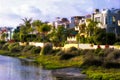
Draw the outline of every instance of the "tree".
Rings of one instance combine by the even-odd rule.
[[[47,39],[47,37],[46,37],[48,33],[51,29],[51,26],[46,24],[44,24],[40,27],[39,28],[39,32],[43,33],[42,34],[43,41],[46,41]]]
[[[32,26],[37,28],[37,27],[42,25],[43,23],[39,20],[35,20],[32,22]]]
[[[79,24],[80,33],[85,33],[86,28],[86,24],[81,24],[80,26]]]
[[[25,41],[31,41],[26,39],[28,38],[26,37],[31,31],[31,23],[32,19],[31,18],[29,19],[25,18],[23,19],[22,19],[24,23],[20,25],[20,41],[24,42]],[[32,37],[31,36],[31,38],[32,38]]]
[[[96,30],[98,22],[96,22],[90,19],[91,20],[87,20],[89,23],[87,27],[87,30],[88,36],[93,36],[94,34],[95,29]]]
[[[55,29],[51,32],[50,41],[53,42],[54,46],[63,46],[64,45],[66,40],[67,40],[67,30],[62,26],[60,26],[56,29]]]
[[[46,24],[42,24],[41,27],[40,25],[38,31],[44,34],[46,34],[51,30],[51,26]]]
[[[25,40],[27,40],[25,36],[28,34],[27,29],[28,28],[24,25],[20,25],[20,41],[25,42],[27,41]]]
[[[94,42],[97,44],[106,44],[106,32],[102,32],[94,36]]]
[[[48,37],[46,37],[48,33],[51,29],[51,26],[45,23],[43,23],[39,20],[35,20],[34,22],[33,20],[32,26],[37,30],[39,34],[38,37],[40,38],[41,36],[42,40],[42,41],[46,41],[47,39],[46,38]]]
[[[24,26],[28,28],[32,27],[31,26],[31,24],[32,18],[29,19],[25,18],[23,19],[22,19],[24,23]]]
[[[115,34],[113,33],[106,33],[106,30],[104,29],[97,28],[95,32],[94,38],[94,42],[97,44],[105,44],[103,45],[108,44],[110,44],[111,45],[115,43],[116,39]]]
[[[8,35],[8,33],[2,33],[2,37],[1,35],[2,40],[6,41],[5,40],[7,39]]]
[[[40,28],[41,27],[43,23],[39,20],[34,20],[32,23],[32,27],[36,33],[36,40],[38,41],[42,41],[41,35]]]
[[[18,32],[14,32],[13,34],[13,38],[14,40],[19,42],[20,40],[20,33]]]
[[[106,33],[106,44],[113,45],[115,43],[116,39],[116,37],[114,33]]]

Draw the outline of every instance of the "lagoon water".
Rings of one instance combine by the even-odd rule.
[[[83,80],[83,78],[79,77],[82,75],[84,77],[81,73],[80,75],[79,69],[70,68],[68,69],[62,70],[64,69],[60,70],[59,69],[57,70],[53,70],[55,71],[49,70],[47,70],[43,69],[43,67],[39,65],[39,66],[32,62],[33,61],[27,60],[23,60],[16,58],[8,57],[4,56],[0,56],[0,80]],[[77,75],[77,77],[73,76],[71,75]],[[66,74],[68,75],[65,75]]]
[[[22,60],[15,58],[8,57],[4,56],[0,56],[0,80],[56,80],[56,78],[52,76],[52,74],[50,70],[46,70],[42,69],[42,66],[38,66],[33,63],[34,62]]]

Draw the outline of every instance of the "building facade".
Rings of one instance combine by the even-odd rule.
[[[69,24],[70,24],[69,20],[67,18],[63,18],[57,17],[53,24],[56,29],[60,26],[64,26],[66,28],[70,28]]]
[[[120,27],[119,23],[120,19],[120,9],[103,9],[100,13],[99,9],[96,9],[94,13],[93,13],[91,18],[95,21],[98,22],[98,27],[103,28],[105,28],[107,33],[115,33],[116,37],[119,37],[120,35]]]

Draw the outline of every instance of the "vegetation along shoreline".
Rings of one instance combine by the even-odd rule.
[[[0,48],[1,46],[0,55],[2,55],[16,57],[25,59],[25,58],[33,60],[37,63],[39,64],[43,64],[43,66],[47,69],[55,69],[71,67],[83,68],[82,73],[87,75],[88,77],[89,78],[94,80],[98,79],[97,80],[101,79],[104,80],[108,80],[113,79],[118,80],[120,79],[119,75],[120,77],[120,62],[119,64],[120,56],[120,50],[107,48],[105,49],[98,48],[96,49],[90,49],[92,50],[86,49],[85,50],[74,48],[76,47],[72,47],[64,51],[65,50],[57,49],[53,49],[51,45],[48,42],[43,48],[32,46],[27,45],[25,46],[20,46],[19,43],[16,42],[12,43],[7,43],[2,41],[1,43],[0,41]],[[43,55],[40,55],[41,54]]]

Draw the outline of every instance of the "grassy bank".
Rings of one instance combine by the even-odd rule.
[[[76,67],[83,68],[83,73],[88,75],[88,77],[94,80],[120,80],[120,61],[120,50],[112,49],[99,49],[101,48],[94,50],[86,50],[78,49],[74,47],[72,47],[67,50],[63,51],[59,49],[52,50],[52,46],[48,45],[50,44],[45,45],[45,47],[41,48],[40,47],[28,46],[21,46],[17,44],[19,43],[14,43],[10,44],[6,43],[3,45],[2,46],[0,51],[0,55],[10,56],[22,58],[27,58],[35,60],[36,63],[41,64],[47,69],[53,69],[69,67]]]
[[[116,68],[108,69],[101,67],[96,68],[98,67],[90,67],[86,69],[82,72],[85,74],[87,74],[90,79],[95,80],[120,80],[120,69],[114,69]]]
[[[69,67],[80,67],[80,66],[82,63],[82,57],[80,56],[73,58],[69,60],[60,60],[60,56],[46,55],[48,56],[40,56],[36,58],[36,61],[43,64],[45,67],[45,68],[50,69],[55,69]]]

